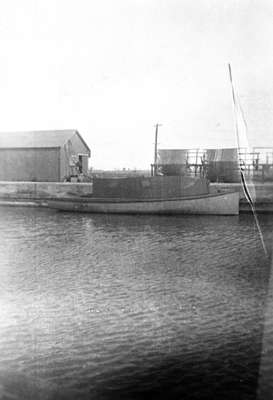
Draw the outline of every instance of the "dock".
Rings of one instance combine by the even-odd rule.
[[[248,185],[249,190],[251,193],[256,211],[259,213],[273,213],[273,183],[271,182],[259,183],[261,182],[255,182]],[[239,207],[240,213],[251,212],[251,208],[245,196],[242,185],[241,183],[211,183],[210,187],[215,190],[228,191],[238,191],[240,195],[240,200]]]

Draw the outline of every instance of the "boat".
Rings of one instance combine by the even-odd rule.
[[[48,201],[48,207],[59,210],[92,213],[131,214],[163,214],[167,215],[176,214],[238,215],[239,211],[239,192],[210,192],[209,183],[205,178],[195,178],[179,176],[155,176],[153,177],[113,178],[98,178],[93,181],[93,194],[86,196],[70,198],[61,198]]]
[[[48,202],[48,207],[64,211],[73,211],[91,213],[132,214],[162,214],[166,215],[177,214],[186,214],[225,215],[238,215],[239,211],[239,195],[237,191],[230,193],[210,194],[201,196],[167,199],[134,200],[118,199],[86,199],[81,198],[76,200],[70,199],[57,199]]]
[[[204,177],[190,177],[185,174],[168,175],[160,174],[158,170],[157,156],[158,152],[157,146],[158,128],[161,124],[156,124],[155,137],[154,162],[151,177],[141,177],[141,176],[121,178],[93,178],[92,187],[93,192],[92,195],[63,199],[55,199],[48,202],[48,207],[59,210],[80,212],[95,213],[130,214],[162,214],[166,215],[175,214],[187,214],[234,215],[239,215],[239,192],[211,192],[209,185],[209,181]]]

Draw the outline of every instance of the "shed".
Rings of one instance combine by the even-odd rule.
[[[63,181],[66,177],[80,173],[87,174],[88,170],[88,159],[90,156],[90,149],[82,137],[77,130],[46,130],[44,131],[37,131],[0,133],[0,180],[5,181],[30,181],[53,182]]]

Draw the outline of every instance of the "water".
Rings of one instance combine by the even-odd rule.
[[[248,215],[237,217],[163,217],[113,216],[61,213],[44,209],[0,208],[1,233],[0,248],[1,259],[0,278],[0,399],[7,399],[5,392],[21,399],[166,399],[255,399],[262,342],[264,312],[271,265],[266,261],[252,217]],[[267,245],[271,244],[273,216],[260,218]]]

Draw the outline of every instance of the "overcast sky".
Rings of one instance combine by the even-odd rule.
[[[162,124],[159,133],[160,148],[225,147],[235,146],[234,121],[227,63],[231,62],[236,89],[240,96],[249,127],[250,145],[273,146],[273,0],[194,0],[76,0],[7,0],[0,2],[0,104],[1,108],[0,131],[77,128],[91,147],[92,155],[91,165],[96,168],[149,167],[153,157],[154,125],[157,121]]]

